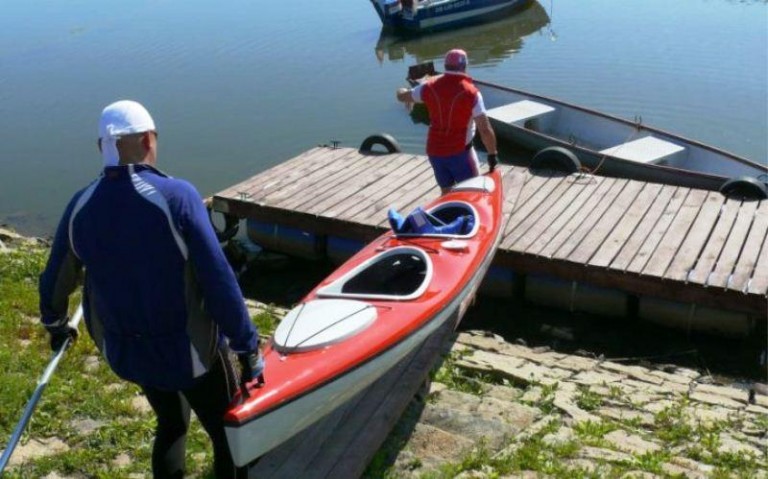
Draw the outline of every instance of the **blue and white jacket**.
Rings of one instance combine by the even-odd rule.
[[[83,308],[88,331],[112,368],[120,377],[139,384],[166,390],[184,390],[209,369],[217,348],[226,337],[235,353],[257,349],[258,336],[245,307],[241,291],[217,241],[201,197],[192,185],[185,181],[169,177],[148,165],[107,166],[99,178],[75,195],[67,207],[58,227],[47,266],[40,278],[40,308],[45,326],[60,325],[67,320],[68,298],[76,287],[84,267]]]

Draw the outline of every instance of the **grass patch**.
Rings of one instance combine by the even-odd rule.
[[[51,473],[98,478],[126,478],[132,473],[150,474],[151,447],[155,425],[154,415],[137,413],[130,401],[140,393],[138,387],[119,379],[106,364],[82,325],[79,339],[66,354],[47,387],[25,431],[19,448],[31,439],[59,438],[70,450],[45,457],[36,458],[21,466],[6,470],[3,478],[14,479],[43,477]],[[3,445],[17,424],[42,372],[52,357],[46,332],[39,321],[38,278],[48,258],[49,250],[41,247],[25,247],[0,255],[0,362],[3,366],[0,382],[0,434]],[[212,452],[208,438],[197,421],[193,419],[187,441],[187,472],[201,478],[212,478]],[[100,427],[90,432],[77,431],[76,422],[86,419],[94,420]],[[131,461],[126,467],[112,463],[120,454],[127,454]],[[255,318],[266,327],[274,313],[268,311]],[[79,296],[74,294],[70,301],[71,313],[79,302]],[[115,390],[104,386],[120,384]]]
[[[431,380],[444,384],[450,389],[479,396],[483,395],[487,389],[486,384],[490,378],[478,373],[473,373],[463,368],[459,367],[455,362],[470,353],[467,349],[464,351],[453,351],[447,355],[438,368],[431,371]]]
[[[655,427],[654,434],[660,439],[672,446],[677,445],[692,439],[694,432],[694,428],[691,424],[686,412],[688,404],[688,399],[683,397],[678,402],[663,409],[654,415],[654,423]]]
[[[576,397],[576,403],[579,408],[586,411],[593,411],[599,408],[603,403],[603,398],[597,393],[593,391],[587,386],[580,386],[578,388],[578,393]]]

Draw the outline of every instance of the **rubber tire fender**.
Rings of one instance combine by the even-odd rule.
[[[581,164],[576,154],[566,148],[557,146],[553,146],[542,149],[536,153],[531,161],[531,169],[549,169],[570,174],[578,172],[581,168]]]
[[[728,198],[734,198],[752,200],[763,200],[768,199],[768,186],[756,178],[748,176],[741,176],[732,178],[723,183],[719,190],[721,194]]]
[[[367,137],[361,144],[359,150],[362,153],[371,153],[373,152],[372,148],[376,145],[381,145],[386,149],[388,153],[399,153],[401,150],[399,143],[390,135],[386,133],[379,133]]]
[[[213,220],[213,209],[209,207],[208,210],[209,219],[217,238],[220,243],[226,242],[236,236],[239,230],[240,220],[238,217],[225,213],[221,213],[224,218],[225,224],[223,229],[219,229]]]

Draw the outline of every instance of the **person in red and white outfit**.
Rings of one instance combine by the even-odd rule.
[[[460,49],[453,49],[446,54],[444,63],[445,73],[432,78],[413,89],[401,88],[396,91],[397,99],[406,104],[417,102],[424,103],[429,111],[430,123],[427,140],[426,151],[443,195],[455,184],[475,176],[479,175],[479,163],[472,141],[477,130],[488,153],[488,163],[492,172],[497,163],[497,147],[496,138],[486,114],[482,96],[466,73],[467,65],[467,53]]]

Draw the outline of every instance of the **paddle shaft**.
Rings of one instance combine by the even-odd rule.
[[[26,406],[21,418],[14,431],[0,459],[0,477],[6,467],[15,448],[20,440],[23,433],[45,388],[72,341],[71,337],[66,339],[60,348],[55,353],[42,375],[38,380],[37,386]],[[69,323],[72,327],[77,328],[83,314],[82,305],[81,303]]]

